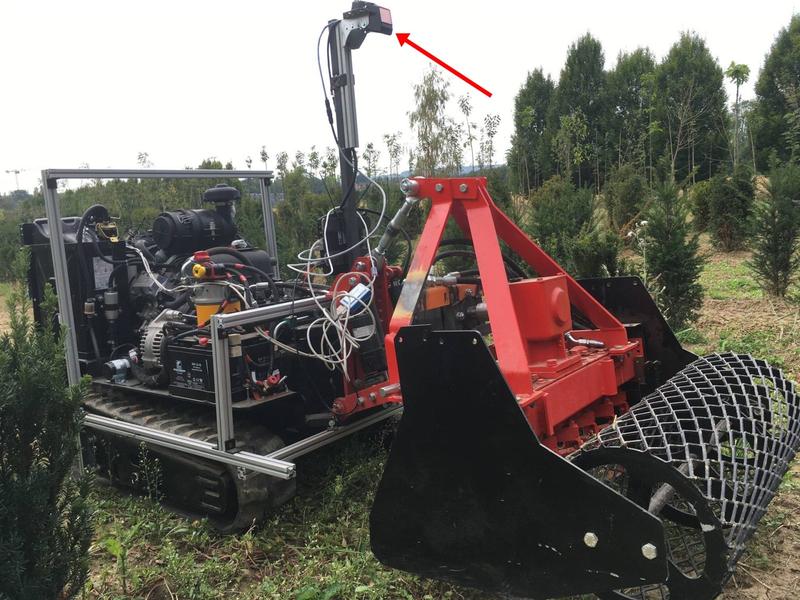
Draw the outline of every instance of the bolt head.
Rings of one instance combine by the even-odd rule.
[[[653,560],[657,558],[658,552],[656,546],[650,543],[647,543],[642,546],[641,550],[644,557],[649,560]]]
[[[596,534],[592,532],[585,532],[583,539],[585,545],[590,548],[594,548],[598,545],[599,540]]]
[[[465,313],[461,311],[458,311],[455,316],[457,320],[464,320],[465,318]]]
[[[443,184],[439,183],[435,185],[435,191],[440,192],[442,192],[444,188]]]
[[[350,277],[348,280],[348,284],[351,286],[355,286],[357,282],[357,281],[356,277]]]
[[[361,271],[362,271],[366,268],[366,264],[362,261],[358,261],[355,265],[356,270]]]
[[[414,180],[406,178],[401,181],[400,186],[401,191],[407,196],[413,196],[418,192],[419,188],[419,183]]]
[[[463,193],[467,192],[468,187],[467,184],[463,183],[459,185],[459,191]]]

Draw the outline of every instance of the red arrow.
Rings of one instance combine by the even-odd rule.
[[[407,43],[407,44],[450,72],[475,88],[490,98],[493,94],[449,65],[414,42],[409,39],[410,35],[409,33],[397,33],[396,35],[400,45],[402,46]]]

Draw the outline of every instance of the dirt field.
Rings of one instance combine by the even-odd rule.
[[[298,496],[263,525],[240,536],[219,536],[207,524],[178,517],[145,498],[130,498],[102,485],[97,488],[96,540],[91,549],[92,571],[85,597],[107,599],[140,598],[153,599],[271,598],[277,600],[388,599],[429,600],[449,599],[490,600],[489,596],[419,579],[380,566],[369,552],[368,508],[386,454],[379,431],[343,442],[325,454],[305,457],[299,465]],[[711,255],[702,279],[707,296],[697,327],[680,333],[685,343],[698,354],[719,350],[745,351],[777,363],[795,378],[800,374],[800,304],[765,300],[746,269],[747,254]],[[800,598],[800,467],[796,463],[784,482],[723,596],[727,600]],[[0,312],[0,327],[7,322]]]

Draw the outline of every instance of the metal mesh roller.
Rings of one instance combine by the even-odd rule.
[[[573,459],[578,465],[663,520],[669,549],[670,575],[666,584],[606,593],[600,597],[649,599],[712,598],[720,592],[778,488],[800,444],[800,422],[795,385],[784,377],[782,371],[750,356],[727,353],[712,355],[695,360],[588,443]]]

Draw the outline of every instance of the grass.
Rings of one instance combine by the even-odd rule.
[[[727,255],[712,255],[701,277],[701,282],[709,298],[717,300],[740,299],[758,299],[762,297],[762,293],[746,265],[744,253],[731,253]]]
[[[275,513],[270,520],[239,536],[220,536],[204,521],[191,521],[167,511],[150,499],[126,496],[111,487],[99,486],[95,492],[98,507],[96,540],[91,549],[92,573],[85,595],[89,598],[115,599],[130,598],[176,598],[198,600],[228,598],[290,600],[375,599],[472,599],[485,598],[438,582],[421,579],[383,567],[369,552],[368,517],[371,500],[385,460],[384,430],[356,435],[323,453],[307,457],[298,464],[298,496]]]
[[[91,573],[84,598],[111,600],[127,598],[208,600],[226,598],[289,600],[441,600],[491,600],[491,596],[416,577],[384,567],[370,553],[368,519],[370,504],[386,458],[386,431],[365,432],[298,461],[298,495],[266,522],[241,535],[221,536],[205,521],[194,521],[170,512],[148,498],[128,496],[111,487],[97,485],[94,492],[97,507],[95,540],[91,548]],[[800,329],[798,305],[764,299],[746,268],[747,254],[711,255],[701,278],[707,296],[698,324],[677,334],[686,346],[700,354],[718,351],[747,352],[773,362],[795,377],[800,371]],[[753,539],[737,573],[723,595],[726,600],[753,598],[796,598],[798,576],[794,574],[800,563],[800,472],[795,468],[785,476],[781,489]],[[8,285],[0,283],[0,302],[8,291]]]

